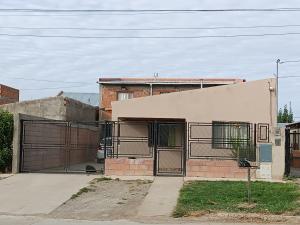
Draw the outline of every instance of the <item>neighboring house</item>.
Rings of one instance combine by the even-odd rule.
[[[97,107],[96,114],[96,120],[99,120],[99,94],[97,93],[89,93],[71,92],[66,92],[62,91],[56,96],[60,96],[76,100],[82,103],[95,107]],[[95,119],[91,120],[92,121]]]
[[[111,102],[114,101],[124,100],[128,99],[169,93],[210,87],[239,83],[246,82],[242,79],[224,79],[220,78],[212,79],[190,78],[100,78],[98,82],[99,83],[100,103],[100,118],[105,119],[111,119],[112,110],[111,106]]]
[[[290,171],[292,176],[300,176],[300,122],[294,122],[296,123],[291,123],[286,126],[287,128],[288,141],[287,142],[287,147],[289,147],[290,157],[290,162],[289,167],[290,165],[291,169]]]
[[[11,103],[14,103],[19,101],[19,90],[2,84],[0,84],[0,105]]]
[[[185,91],[161,95],[157,95],[112,102],[112,120],[106,130],[106,134],[113,140],[106,141],[108,157],[105,162],[105,175],[160,175],[217,178],[247,178],[247,169],[239,167],[237,159],[250,159],[252,165],[257,167],[253,177],[267,179],[282,179],[285,165],[284,136],[283,129],[276,133],[277,128],[276,89],[276,79],[267,79],[250,82],[237,82],[231,85]],[[119,83],[116,88],[123,87]],[[104,89],[101,93],[106,93]]]
[[[86,125],[94,121],[95,125],[99,123],[96,120],[98,108],[64,96],[46,98],[1,105],[0,108],[13,113],[14,117],[13,159],[12,169],[13,173],[28,170],[45,168],[52,167],[62,167],[67,160],[69,164],[76,163],[80,163],[86,159],[87,148],[91,148],[91,152],[96,152],[98,139],[96,136],[95,127],[90,128]],[[69,152],[71,152],[70,157],[66,158],[65,148]],[[66,137],[70,137],[70,142],[66,142]],[[91,147],[94,142],[96,142],[95,146]]]
[[[23,101],[15,103],[8,104],[0,106],[1,108],[10,112],[17,116],[20,114],[23,115],[36,117],[44,119],[54,120],[69,121],[96,121],[98,107],[92,106],[81,102],[77,100],[62,96],[55,97],[51,97],[33,100]]]
[[[66,92],[62,91],[56,96],[60,96],[67,97],[73,99],[74,99],[83,103],[97,107],[99,107],[99,94],[97,93],[88,93],[70,92]]]

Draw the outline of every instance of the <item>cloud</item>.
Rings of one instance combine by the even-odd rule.
[[[65,82],[78,81],[89,82],[95,85],[65,89],[69,91],[98,92],[96,81],[99,76],[152,76],[154,72],[158,72],[161,76],[168,76],[193,77],[197,76],[210,77],[240,77],[249,80],[258,79],[272,76],[275,72],[275,62],[278,57],[284,60],[300,59],[299,47],[300,43],[299,36],[246,37],[234,38],[170,39],[79,39],[15,37],[8,37],[0,36],[0,76],[1,82],[20,88],[22,99],[33,99],[57,94],[60,90],[46,89],[51,87],[74,86]],[[0,26],[53,27],[143,28],[160,27],[203,27],[226,26],[239,26],[297,24],[300,18],[300,12],[250,12],[228,13],[206,13],[115,15],[100,15],[94,14],[71,16],[6,16],[1,11],[0,16]],[[70,9],[157,9],[234,8],[261,8],[300,7],[299,1],[291,0],[287,2],[270,0],[264,1],[255,0],[251,1],[232,0],[228,1],[217,0],[211,1],[148,0],[130,1],[115,0],[97,1],[67,0],[63,1],[53,0],[27,0],[26,4],[21,0],[0,1],[1,8],[33,8]],[[285,28],[235,29],[186,31],[109,31],[38,31],[27,31],[0,29],[0,33],[59,35],[103,35],[177,36],[229,35],[238,34],[300,32],[300,28]],[[280,82],[280,105],[292,101],[295,112],[300,106],[298,90],[300,78],[291,78]],[[300,64],[296,65],[287,64],[280,66],[280,73],[286,75],[300,75]],[[64,82],[55,84],[44,82],[15,80],[11,77],[21,77],[41,79],[60,80]],[[24,91],[29,88],[44,88],[44,90]]]

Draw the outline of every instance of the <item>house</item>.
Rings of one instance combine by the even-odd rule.
[[[286,132],[286,146],[287,154],[291,154],[287,158],[288,162],[287,163],[287,175],[295,176],[299,177],[300,175],[300,122],[296,122],[285,125],[287,129]]]
[[[16,89],[2,84],[0,84],[0,105],[11,103],[18,102],[19,100],[19,90]]]
[[[218,86],[232,84],[246,82],[242,79],[235,79],[221,78],[211,79],[189,78],[161,78],[155,77],[153,78],[100,78],[98,81],[99,85],[100,101],[100,118],[105,119],[111,119],[112,111],[111,102],[114,101],[123,100],[154,95],[166,94],[167,93],[183,91],[195,89],[205,88]]]
[[[3,109],[12,113],[16,115],[20,114],[39,118],[52,120],[73,121],[95,121],[97,116],[97,107],[83,103],[74,99],[62,96],[58,96],[54,97],[51,97],[39,99],[23,101],[14,103],[7,104],[0,106]]]
[[[131,175],[204,177],[209,178],[247,178],[247,170],[239,166],[239,160],[245,158],[251,161],[251,165],[256,168],[253,177],[264,179],[283,179],[285,162],[284,139],[284,131],[275,132],[277,128],[276,89],[276,82],[274,78],[248,82],[236,82],[230,85],[219,85],[215,87],[182,91],[161,95],[157,95],[112,102],[112,121],[107,125],[106,134],[112,139],[106,143],[107,157],[105,161],[105,175]]]
[[[15,114],[15,125],[13,149],[13,172],[86,172],[86,168],[94,167],[96,171],[101,171],[103,167],[102,160],[105,155],[104,171],[106,175],[147,176],[177,176],[211,178],[247,178],[247,169],[242,166],[241,160],[247,160],[252,167],[252,177],[259,179],[282,179],[285,168],[285,130],[277,127],[277,113],[276,104],[277,100],[276,85],[276,79],[268,79],[246,82],[241,80],[217,82],[208,88],[204,88],[204,81],[185,88],[172,84],[175,88],[168,93],[162,92],[163,88],[170,90],[170,87],[161,86],[159,92],[159,83],[141,84],[116,85],[113,92],[114,84],[101,85],[102,95],[106,93],[111,96],[101,96],[102,103],[111,104],[111,108],[103,108],[105,113],[111,113],[109,120],[91,121],[95,114],[94,107],[62,96],[28,102],[9,104],[2,107]],[[141,88],[145,96],[139,97],[138,92],[134,92],[134,88]],[[127,93],[132,93],[132,98],[128,97]],[[117,95],[123,101],[117,101]]]
[[[0,106],[1,109],[11,112],[14,116],[13,153],[12,172],[16,173],[20,172],[49,171],[49,168],[55,168],[54,172],[65,172],[65,164],[72,165],[79,165],[73,169],[85,171],[85,165],[81,165],[91,157],[87,153],[89,149],[93,153],[97,151],[98,143],[97,132],[95,126],[88,126],[89,123],[99,124],[96,121],[98,107],[92,106],[73,99],[62,96],[46,98],[7,104]]]

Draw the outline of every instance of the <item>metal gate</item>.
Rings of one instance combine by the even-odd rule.
[[[97,172],[103,170],[103,163],[99,154],[100,141],[103,139],[104,123],[99,122],[91,123],[86,123],[45,120],[27,120],[21,121],[22,127],[20,160],[20,172],[88,172]]]
[[[295,129],[295,130],[287,128],[285,132],[285,175],[289,176],[300,177],[300,135],[299,130]]]
[[[138,121],[112,121],[106,122],[105,141],[103,148],[106,150],[106,156],[109,158],[116,158],[123,157],[132,159],[143,158],[152,158],[154,163],[153,168],[153,174],[159,176],[167,175],[170,176],[181,176],[185,174],[185,153],[186,147],[185,136],[186,138],[185,122],[162,122],[150,120]]]
[[[155,157],[154,162],[155,170],[154,174],[156,175],[181,176],[185,175],[185,167],[186,159],[185,161],[186,145],[186,133],[185,124],[187,123],[181,122],[158,122],[154,124],[155,128]]]

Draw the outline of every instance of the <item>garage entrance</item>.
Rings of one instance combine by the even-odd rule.
[[[98,172],[103,171],[103,160],[101,154],[99,154],[99,148],[104,128],[104,123],[100,122],[86,123],[80,123],[59,121],[39,120],[24,120],[20,122],[22,123],[20,172]]]

